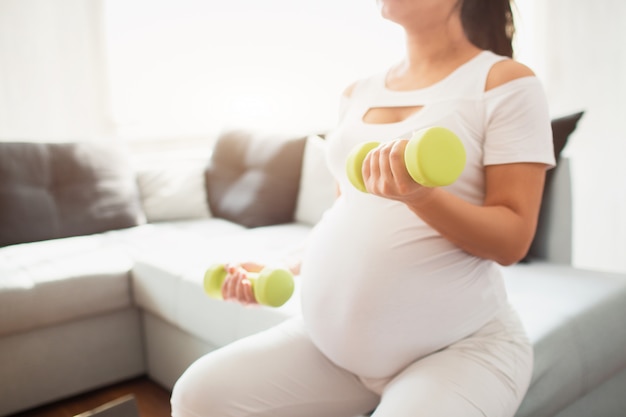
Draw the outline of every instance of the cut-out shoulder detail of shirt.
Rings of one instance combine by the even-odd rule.
[[[344,89],[343,94],[342,94],[344,98],[350,98],[352,95],[353,91],[355,88],[357,84],[357,82],[354,82]]]
[[[535,75],[533,71],[525,65],[511,59],[508,59],[501,61],[494,64],[488,74],[485,86],[485,91],[488,91],[514,80]]]

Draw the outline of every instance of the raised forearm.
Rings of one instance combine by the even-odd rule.
[[[516,262],[523,258],[528,250],[535,232],[545,178],[545,165],[529,163],[512,164],[488,166],[485,170],[486,195],[483,205],[474,205],[442,189],[430,189],[419,198],[405,200],[406,204],[425,221],[449,240],[471,254],[496,261],[501,264],[508,265]]]
[[[467,202],[441,189],[433,189],[425,199],[416,204],[408,204],[410,208],[426,222],[448,240],[472,255],[493,260],[505,266],[519,261],[526,253],[534,234],[536,220],[526,218],[509,207],[500,205],[488,206],[478,206]]]

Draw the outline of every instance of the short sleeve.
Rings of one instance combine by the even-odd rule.
[[[486,92],[485,96],[486,116],[486,133],[484,147],[484,165],[490,165],[525,162],[544,163],[551,167],[555,166],[550,119],[547,102],[543,88],[539,80],[535,77],[524,77],[507,83]]]

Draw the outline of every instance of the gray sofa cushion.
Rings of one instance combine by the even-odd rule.
[[[553,119],[551,123],[553,137],[554,155],[558,166],[554,169],[550,170],[546,173],[545,186],[543,192],[542,204],[539,216],[536,234],[527,254],[521,262],[528,262],[534,259],[546,259],[546,241],[552,238],[547,233],[555,229],[546,224],[551,221],[548,204],[555,193],[563,192],[566,190],[555,190],[556,182],[554,178],[556,170],[560,170],[561,154],[567,143],[570,136],[575,130],[579,121],[582,117],[584,112],[577,113]],[[571,211],[571,202],[568,202],[567,208]],[[567,187],[571,186],[568,180]]]
[[[286,223],[293,221],[298,192],[303,155],[306,138],[291,138],[264,136],[245,131],[230,131],[221,135],[214,148],[209,166],[206,172],[206,184],[208,200],[212,215],[249,227],[255,227]]]
[[[626,368],[626,329],[623,320],[626,315],[626,281],[623,274],[595,271],[587,271],[570,266],[538,261],[530,264],[512,266],[504,269],[505,280],[511,304],[518,311],[534,347],[535,361],[531,386],[516,416],[521,417],[544,417],[553,416],[566,406]],[[603,415],[599,410],[595,415]]]
[[[121,149],[109,143],[82,142],[78,143],[5,143],[0,143],[0,246],[95,233],[134,226],[145,222],[133,172]]]

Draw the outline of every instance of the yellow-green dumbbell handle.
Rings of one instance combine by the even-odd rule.
[[[293,293],[294,289],[294,285],[293,276],[290,271],[280,268],[274,269],[266,268],[258,273],[252,273],[248,272],[248,278],[251,282],[253,291],[256,301],[260,304],[275,307],[280,306],[287,302]],[[222,286],[227,274],[225,265],[219,264],[207,269],[204,278],[204,290],[211,298],[222,299]]]
[[[433,127],[414,132],[407,145],[404,155],[405,165],[410,176],[419,184],[429,187],[434,187],[450,185],[460,176],[465,166],[466,156],[464,147],[460,139],[451,130],[441,127]],[[354,187],[366,193],[365,186],[362,175],[362,164],[368,153],[379,145],[379,142],[366,142],[354,148],[348,157],[346,165],[348,178]]]

